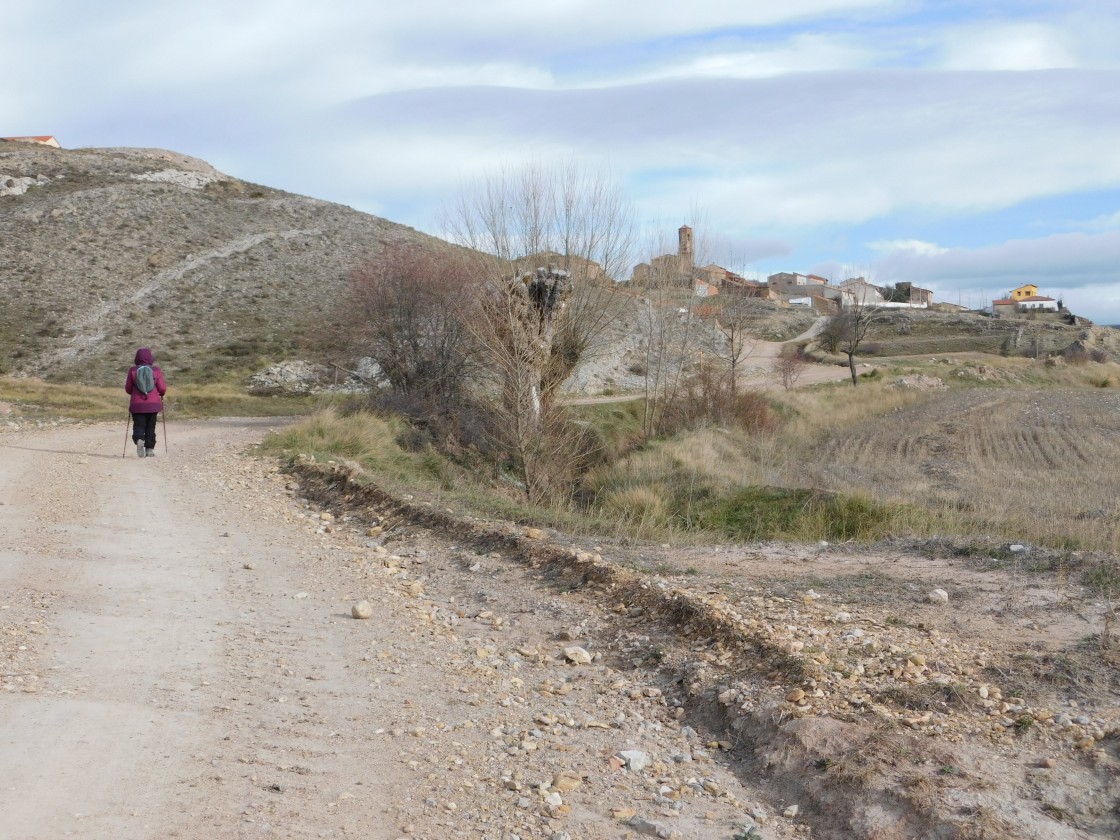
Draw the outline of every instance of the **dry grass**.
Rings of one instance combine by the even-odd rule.
[[[423,455],[406,451],[396,442],[404,427],[403,421],[383,418],[366,412],[358,412],[344,415],[329,408],[318,412],[301,422],[269,436],[262,445],[262,449],[294,456],[302,455],[324,460],[336,459],[353,460],[367,471],[394,482],[428,483],[434,477],[429,470],[425,476],[425,464],[429,460]]]
[[[116,420],[124,418],[128,411],[128,396],[123,389],[124,376],[122,372],[120,388],[111,388],[46,382],[32,377],[0,377],[0,401],[10,405],[15,416],[37,420],[64,418],[85,421]],[[173,382],[166,401],[169,413],[181,417],[230,416],[286,416],[306,414],[325,404],[322,399],[305,397],[263,397],[250,395],[237,385],[229,383],[176,386]]]
[[[1017,359],[993,360],[994,383],[981,388],[970,378],[962,388],[930,392],[893,388],[890,374],[858,386],[836,385],[773,394],[772,405],[781,422],[777,430],[751,433],[729,428],[707,428],[631,449],[618,443],[606,447],[615,454],[585,476],[577,509],[519,509],[509,515],[552,522],[577,532],[594,531],[676,542],[729,537],[735,539],[872,540],[888,536],[957,537],[1120,552],[1120,472],[1113,470],[1120,430],[1120,391],[1092,387],[1089,376],[1112,365],[1047,365]],[[375,417],[341,417],[328,411],[273,444],[288,451],[358,459],[374,474],[389,481],[428,481],[437,493],[454,495],[476,509],[492,510],[499,493],[487,479],[458,470],[431,452],[403,453],[394,441],[400,430]],[[601,407],[581,420],[610,439],[629,440],[639,420],[628,413],[620,419]],[[973,368],[946,365],[941,378],[955,383],[953,372]]]
[[[829,489],[864,492],[881,501],[903,502],[934,514],[940,526],[955,525],[964,532],[978,528],[994,530],[1012,539],[1061,546],[1120,551],[1120,474],[1113,468],[1120,425],[1120,394],[1089,390],[974,390],[928,395],[911,406],[838,427],[815,444],[786,477],[790,482]]]
[[[963,388],[929,392],[891,388],[892,373],[854,387],[837,385],[776,394],[773,403],[784,422],[771,434],[746,434],[712,428],[655,443],[589,475],[586,486],[602,516],[619,515],[624,523],[662,521],[678,529],[732,528],[740,538],[822,538],[838,515],[850,518],[841,531],[863,539],[885,536],[985,535],[1006,541],[1120,552],[1120,471],[1114,470],[1120,429],[1120,392],[1093,387],[1092,377],[1108,374],[1114,365],[1050,365],[1022,359],[992,359],[982,364],[991,384],[980,388],[971,376],[978,365],[934,365],[949,384],[965,379]],[[774,488],[771,499],[742,496],[744,487]],[[821,490],[838,496],[797,496],[797,488]],[[796,519],[783,510],[801,504]]]

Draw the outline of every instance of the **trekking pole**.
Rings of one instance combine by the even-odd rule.
[[[165,445],[165,455],[168,451],[167,432],[166,417],[167,410],[166,405],[161,413],[163,430],[163,437]]]
[[[129,434],[129,427],[131,420],[131,413],[130,411],[126,421],[126,425],[124,441],[124,448],[122,451],[122,458],[126,456],[128,444]]]

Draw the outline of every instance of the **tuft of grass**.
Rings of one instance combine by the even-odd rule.
[[[302,455],[322,460],[342,459],[354,461],[366,471],[396,482],[431,486],[434,480],[442,484],[442,476],[435,475],[427,452],[408,452],[398,442],[403,421],[395,418],[385,418],[363,411],[344,415],[332,408],[317,412],[301,422],[269,435],[262,443],[262,449],[292,458]]]
[[[799,540],[873,540],[887,536],[895,516],[892,507],[864,497],[797,488],[755,486],[742,488],[716,502],[699,517],[703,526],[745,541],[755,541],[779,538]]]

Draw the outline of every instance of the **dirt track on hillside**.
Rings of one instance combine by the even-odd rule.
[[[468,541],[467,529],[425,530],[396,508],[375,512],[344,493],[322,508],[268,463],[239,455],[267,431],[267,420],[172,423],[170,452],[150,461],[120,456],[122,426],[81,426],[0,435],[0,767],[0,835],[6,840],[49,840],[70,836],[128,838],[356,837],[590,840],[652,836],[727,840],[754,827],[758,837],[897,840],[937,829],[944,838],[1028,836],[1059,839],[1110,836],[1118,821],[1116,702],[1103,672],[1087,672],[1079,706],[1052,692],[1053,712],[1028,729],[1004,729],[1002,706],[980,707],[973,679],[997,683],[1006,651],[1029,652],[1058,621],[1097,626],[1074,592],[1056,605],[1043,580],[1024,593],[1020,581],[915,555],[806,546],[626,547],[603,549],[657,590],[685,593],[752,621],[745,656],[774,656],[751,671],[735,670],[740,654],[588,582]],[[811,656],[846,656],[857,626],[866,641],[889,671],[860,680],[816,670]],[[952,690],[973,697],[959,708],[937,701],[932,678],[952,675]],[[927,603],[923,594],[939,583],[952,594],[949,614]],[[783,646],[808,638],[802,678]],[[371,620],[355,621],[349,610],[361,598],[374,605]],[[591,662],[570,662],[570,647],[584,648]],[[1090,656],[1089,667],[1116,668],[1108,657]],[[886,707],[892,696],[930,707]],[[526,529],[494,522],[496,533],[523,534]],[[904,665],[902,682],[890,676],[891,661]],[[800,684],[805,699],[784,700]]]

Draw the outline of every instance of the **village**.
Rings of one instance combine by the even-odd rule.
[[[780,272],[769,275],[765,282],[748,279],[730,269],[714,264],[696,266],[693,229],[686,225],[678,229],[678,253],[662,255],[635,267],[630,281],[637,285],[649,284],[654,278],[674,277],[684,285],[691,285],[695,297],[708,298],[722,294],[767,300],[791,306],[808,307],[823,316],[834,315],[853,307],[867,307],[883,309],[919,309],[959,312],[969,311],[967,307],[945,302],[935,302],[933,291],[905,281],[883,286],[875,285],[862,276],[850,277],[836,283],[825,277],[812,273]],[[1066,309],[1061,300],[1040,294],[1038,285],[1027,283],[1009,291],[1005,298],[995,299],[981,311],[998,318],[1035,318],[1042,317],[1074,323],[1075,316]]]

